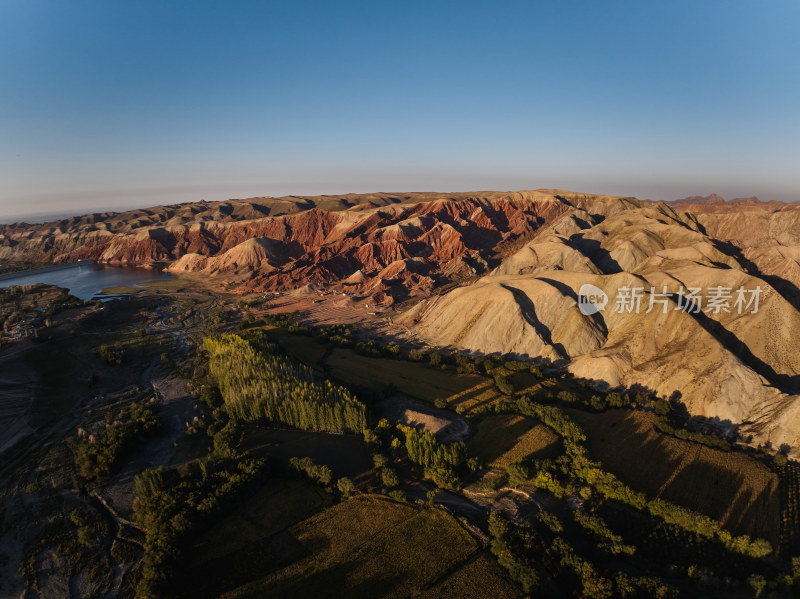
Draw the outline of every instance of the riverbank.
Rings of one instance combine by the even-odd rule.
[[[176,285],[175,275],[146,268],[141,268],[100,264],[88,260],[69,264],[55,265],[44,268],[18,272],[0,279],[0,287],[35,285],[41,283],[68,289],[70,294],[87,301],[102,295],[104,290],[111,289],[118,293],[119,288],[136,289],[143,287]]]
[[[96,263],[92,260],[83,260],[83,261],[71,263],[55,264],[48,266],[35,268],[2,274],[0,274],[0,281],[12,279],[32,275],[36,275],[73,268],[79,266],[89,265],[90,266]]]

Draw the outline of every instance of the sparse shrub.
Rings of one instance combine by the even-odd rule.
[[[382,484],[386,487],[390,489],[399,485],[399,477],[396,471],[388,467],[384,467],[381,472],[381,478]]]
[[[426,477],[433,481],[438,487],[449,490],[454,491],[458,490],[461,486],[461,482],[452,467],[442,466],[444,467],[439,467],[425,468],[424,472]]]
[[[419,362],[423,361],[426,355],[425,352],[416,349],[412,349],[409,353],[409,359],[415,362]]]
[[[483,361],[482,365],[486,374],[491,375],[494,370],[499,366],[497,359],[493,357],[488,357]]]
[[[122,365],[126,353],[124,348],[119,343],[109,345],[103,345],[95,351],[96,353],[101,360],[110,365]]]
[[[537,520],[553,533],[558,534],[564,531],[563,525],[556,515],[548,511],[542,511],[537,516]]]
[[[437,495],[437,491],[435,489],[431,489],[426,492],[426,504],[430,507],[434,507],[435,505],[435,500]]]

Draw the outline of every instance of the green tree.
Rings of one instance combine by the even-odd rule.
[[[381,472],[381,477],[382,483],[385,487],[389,488],[393,488],[399,485],[399,477],[396,471],[390,468],[383,468]]]
[[[437,495],[437,491],[434,489],[432,489],[427,491],[426,496],[426,502],[429,507],[434,507],[435,505],[435,499]]]
[[[512,486],[519,486],[531,477],[531,469],[529,465],[520,461],[516,461],[506,466],[506,471],[509,478],[509,484]]]
[[[506,395],[512,395],[514,392],[514,388],[510,381],[503,375],[498,374],[494,376],[494,380],[497,387],[500,392]]]
[[[348,498],[355,492],[356,488],[354,484],[350,478],[346,477],[341,477],[337,482],[337,487],[344,498]]]
[[[763,592],[767,585],[765,578],[762,575],[754,574],[748,577],[747,582],[753,591],[756,598],[761,596]]]

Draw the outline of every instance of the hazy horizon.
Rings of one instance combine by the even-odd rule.
[[[786,0],[769,2],[565,3],[542,5],[508,2],[487,7],[479,3],[376,5],[303,2],[284,4],[241,2],[226,5],[172,2],[102,3],[9,0],[0,6],[0,220],[42,213],[79,213],[238,197],[420,191],[460,191],[553,188],[661,200],[717,193],[728,199],[755,195],[763,200],[800,201],[797,100],[800,95],[800,42],[794,32],[800,4]]]
[[[293,193],[289,192],[285,193],[263,194],[256,193],[232,196],[226,196],[213,193],[204,194],[200,197],[196,197],[196,191],[156,194],[165,201],[156,202],[148,201],[149,194],[138,195],[139,201],[88,204],[82,208],[77,205],[73,208],[40,211],[0,214],[0,225],[26,220],[31,223],[48,221],[101,212],[122,212],[159,206],[205,201],[215,202],[237,199],[296,197],[328,195],[383,193],[403,193],[426,192],[440,193],[444,195],[452,193],[472,192],[476,193],[493,191],[506,192],[540,189],[563,189],[580,193],[626,197],[634,197],[641,200],[662,201],[670,201],[692,196],[707,196],[713,194],[719,195],[727,201],[738,198],[757,197],[763,202],[773,201],[795,202],[799,200],[787,199],[767,198],[754,194],[721,194],[716,191],[710,191],[706,193],[688,193],[679,197],[653,197],[621,193],[608,193],[604,191],[593,191],[585,189],[573,189],[563,186],[529,186],[510,189],[493,188],[477,189],[368,189],[356,191]]]

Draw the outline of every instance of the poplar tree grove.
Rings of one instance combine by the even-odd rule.
[[[248,422],[267,421],[303,430],[342,433],[362,433],[367,427],[366,406],[355,398],[347,389],[315,375],[312,369],[293,362],[285,356],[268,354],[257,350],[239,335],[227,334],[217,337],[205,339],[204,345],[210,356],[210,372],[216,379],[223,398],[231,414],[240,420]]]

